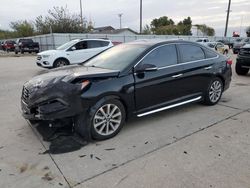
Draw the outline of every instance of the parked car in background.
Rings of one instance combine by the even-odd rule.
[[[249,44],[250,42],[250,37],[246,38],[243,39],[239,42],[234,43],[233,49],[233,53],[236,54],[240,51],[240,48],[246,44]]]
[[[236,62],[235,70],[238,75],[245,75],[249,72],[250,66],[250,43],[248,44],[246,44],[242,47],[241,47],[237,57]]]
[[[15,49],[16,42],[12,40],[7,40],[3,42],[2,45],[2,50],[3,50],[8,52],[16,50]]]
[[[37,65],[42,67],[49,68],[54,67],[59,67],[67,65],[81,63],[89,59],[107,49],[113,46],[112,42],[110,40],[100,39],[77,39],[66,43],[59,47],[56,50],[52,50],[44,51],[38,54],[37,59]]]
[[[121,129],[126,119],[134,116],[141,117],[186,104],[196,102],[202,102],[208,105],[215,105],[220,99],[224,91],[228,89],[231,81],[231,67],[232,61],[226,57],[203,45],[193,42],[178,40],[158,41],[160,40],[141,40],[129,43],[121,44],[111,48],[91,59],[83,65],[76,65],[69,67],[60,68],[45,74],[37,76],[24,84],[22,94],[21,101],[23,117],[29,120],[38,120],[45,121],[52,126],[61,122],[71,122],[74,126],[75,130],[79,132],[82,136],[91,135],[93,139],[102,140],[114,137]]]
[[[219,42],[223,44],[228,46],[230,50],[232,47],[233,49],[233,45],[234,41],[232,39],[231,41],[227,39],[220,39],[222,40],[217,40],[217,42]]]
[[[3,47],[3,42],[5,41],[0,41],[0,50],[3,50],[2,45]]]
[[[209,42],[209,39],[207,38],[200,38],[195,41],[198,43],[205,43]]]
[[[226,55],[229,53],[229,49],[230,50],[228,45],[224,45],[223,43],[219,42],[207,42],[205,45],[213,49],[222,54]]]
[[[35,42],[31,39],[17,39],[15,49],[15,53],[18,54],[19,52],[23,54],[25,52],[33,53],[32,52],[38,53],[39,51],[39,43],[37,42]]]

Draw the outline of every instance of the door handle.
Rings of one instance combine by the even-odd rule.
[[[183,74],[176,74],[178,75],[174,75],[171,77],[176,78],[181,77]]]
[[[204,68],[206,70],[210,70],[212,67],[213,66],[209,66]]]

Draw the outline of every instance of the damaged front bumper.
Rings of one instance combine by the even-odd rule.
[[[22,93],[21,102],[22,115],[25,119],[32,120],[42,120],[53,121],[71,117],[73,117],[81,113],[84,113],[87,109],[86,104],[84,108],[84,106],[81,97],[81,91],[78,85],[64,82],[59,82],[59,83],[44,87],[40,88],[35,88],[32,86],[24,86]]]

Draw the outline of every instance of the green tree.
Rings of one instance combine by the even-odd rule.
[[[12,22],[10,23],[10,27],[15,31],[13,32],[16,32],[18,37],[26,37],[34,35],[35,32],[33,23],[31,22],[29,22],[26,20],[22,21],[20,21]]]
[[[181,20],[176,26],[172,19],[167,17],[168,16],[162,16],[164,17],[157,18],[152,20],[151,25],[151,30],[154,34],[161,35],[192,35],[191,29],[192,27],[192,21],[190,17],[185,18],[182,22]]]
[[[146,34],[145,35],[151,34],[151,29],[149,25],[147,24],[146,24],[143,29],[142,34]]]
[[[209,36],[214,36],[215,35],[215,31],[214,28],[208,26],[204,24],[200,25],[198,24],[194,25],[196,26],[198,30],[199,30],[204,34],[202,35]]]
[[[250,27],[249,25],[246,29],[246,33],[247,37],[250,37]]]
[[[171,30],[170,27],[172,26],[174,26],[174,22],[173,20],[168,18],[167,16],[163,16],[163,17],[153,19],[150,25],[151,27],[151,31],[155,34],[161,34],[170,33],[171,35]],[[169,27],[167,26],[171,26]]]
[[[52,10],[48,10],[48,15],[44,17],[42,16],[38,16],[35,21],[36,28],[38,32],[38,33],[43,34],[50,33],[51,29],[54,33],[72,33],[87,32],[87,28],[92,30],[92,27],[82,23],[81,22],[80,16],[75,14],[70,14],[69,10],[65,7],[53,7],[53,9]]]
[[[185,18],[182,22],[181,20],[177,25],[177,30],[179,31],[179,35],[192,35],[191,29],[192,27],[192,21],[190,17]]]

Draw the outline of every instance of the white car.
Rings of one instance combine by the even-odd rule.
[[[209,39],[207,38],[200,38],[196,40],[196,42],[201,43],[205,43],[209,42]]]
[[[228,45],[224,45],[223,43],[219,42],[207,42],[205,45],[209,47],[222,54],[226,55],[229,53],[229,49],[230,50]]]
[[[109,48],[113,46],[113,44],[110,40],[98,39],[76,39],[64,44],[56,49],[57,50],[52,50],[44,51],[40,53],[38,53],[37,60],[37,65],[42,67],[49,68],[61,67],[66,65],[82,63],[94,56]]]

